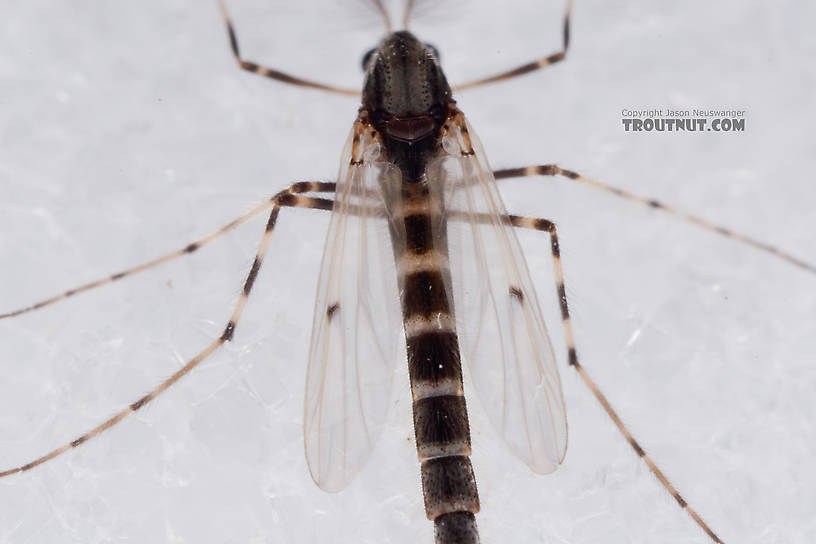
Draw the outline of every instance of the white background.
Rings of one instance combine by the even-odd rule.
[[[0,311],[10,310],[185,245],[296,180],[331,180],[357,106],[354,99],[289,87],[237,69],[214,1],[80,2],[4,0],[0,36]],[[806,543],[816,541],[816,441],[813,393],[816,382],[816,277],[760,252],[641,206],[562,180],[532,178],[501,183],[509,210],[557,220],[580,357],[635,434],[693,506],[728,543]],[[424,519],[404,363],[400,363],[390,422],[368,465],[347,490],[328,496],[311,483],[302,452],[302,393],[315,287],[327,213],[286,209],[235,340],[154,402],[106,434],[33,471],[0,480],[0,542],[431,543],[433,524]],[[552,162],[700,215],[816,262],[814,156],[814,6],[803,2],[715,2],[650,3],[579,0],[574,10],[573,43],[567,62],[538,73],[466,93],[458,101],[480,134],[494,168]],[[265,221],[260,218],[195,255],[0,325],[0,470],[20,465],[72,439],[139,397],[221,333],[250,264]],[[470,399],[475,465],[482,501],[479,523],[485,542],[552,543],[709,542],[630,449],[563,358],[564,350],[545,237],[528,233],[521,237],[547,312],[564,383],[571,432],[567,460],[553,476],[534,476],[500,445],[475,399]],[[247,58],[331,82],[360,86],[359,58],[381,36],[382,24],[361,0],[344,9],[266,7],[235,0],[231,8]],[[452,82],[486,74],[556,50],[560,42],[560,1],[472,11],[467,2],[453,2],[418,16],[415,30],[438,46]],[[668,106],[747,109],[745,133],[633,134],[622,131],[620,109]]]

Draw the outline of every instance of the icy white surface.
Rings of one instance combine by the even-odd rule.
[[[0,311],[7,311],[185,245],[297,179],[332,179],[357,103],[352,99],[296,89],[240,71],[233,62],[214,1],[76,2],[5,0],[0,28]],[[729,543],[810,543],[816,541],[816,401],[816,276],[670,217],[565,180],[531,179],[501,183],[509,209],[558,221],[580,357],[641,442],[703,518]],[[364,470],[346,491],[329,496],[311,483],[302,452],[302,388],[316,278],[327,219],[322,212],[286,210],[233,344],[224,348],[160,398],[97,439],[35,470],[0,480],[0,542],[345,543],[432,543],[432,524],[424,519],[404,363],[400,363],[389,426]],[[814,105],[814,5],[803,2],[658,2],[577,0],[568,61],[543,72],[466,93],[459,102],[480,134],[494,168],[551,162],[676,206],[816,261]],[[26,462],[72,439],[143,395],[221,332],[248,268],[265,220],[258,219],[193,256],[25,316],[0,322],[0,471]],[[521,236],[547,312],[565,387],[571,436],[566,462],[550,477],[534,476],[499,444],[476,400],[470,399],[475,464],[482,500],[479,522],[485,543],[708,543],[632,452],[572,370],[566,367],[546,239],[530,232]],[[378,37],[380,22],[358,2],[319,17],[319,8],[265,8],[236,0],[230,4],[247,57],[347,86],[360,85],[359,57]],[[561,2],[522,2],[525,11],[478,11],[467,25],[456,21],[469,2],[429,8],[416,27],[440,48],[452,81],[482,75],[558,48]],[[631,134],[621,128],[621,107],[744,107],[748,114],[745,133]]]

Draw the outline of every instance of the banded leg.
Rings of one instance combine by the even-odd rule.
[[[102,432],[112,427],[153,400],[215,352],[218,347],[232,339],[268,248],[281,207],[293,207],[331,210],[333,203],[332,199],[314,198],[297,194],[294,188],[300,184],[295,184],[271,199],[271,209],[264,233],[259,244],[254,261],[244,283],[242,293],[233,310],[221,336],[212,342],[169,377],[148,393],[114,415],[69,443],[63,445],[40,457],[23,465],[0,472],[0,478],[20,472],[24,472],[51,460],[97,436]]]
[[[333,193],[335,189],[335,183],[320,182],[298,182],[274,196],[265,200],[252,209],[207,235],[189,244],[182,248],[160,256],[152,260],[68,290],[25,307],[4,313],[0,313],[0,319],[13,317],[39,309],[75,295],[113,282],[165,263],[179,257],[193,253],[210,242],[243,224],[252,218],[273,206],[286,195],[296,195],[306,193]]]
[[[695,215],[679,210],[659,201],[634,194],[582,175],[570,170],[564,169],[554,164],[547,164],[516,168],[497,170],[492,173],[497,180],[509,178],[532,176],[561,176],[607,192],[612,194],[647,206],[665,212],[704,229],[745,244],[786,261],[791,264],[812,273],[816,274],[816,265],[792,255],[777,247],[724,227],[719,226]]]
[[[539,58],[502,73],[453,86],[452,91],[458,92],[485,84],[504,80],[529,73],[546,67],[564,60],[566,56],[569,45],[570,33],[570,21],[572,5],[572,0],[567,1],[562,30],[563,40],[562,50],[544,57]]]
[[[584,383],[600,403],[607,414],[634,451],[640,457],[663,486],[677,502],[706,533],[716,543],[722,544],[722,541],[680,494],[661,470],[635,439],[603,393],[584,367],[579,364],[569,312],[560,253],[560,249],[556,227],[554,223],[546,219],[507,215],[506,221],[516,227],[546,231],[549,235],[557,290],[568,351],[568,362],[578,373]]]
[[[356,97],[361,95],[361,91],[354,89],[347,89],[304,79],[270,68],[243,59],[240,54],[236,33],[225,4],[223,0],[219,0],[219,6],[227,28],[232,52],[236,60],[241,68],[250,72],[279,81],[290,84],[303,87],[313,88],[336,93]],[[382,9],[383,14],[386,14],[381,3],[376,2]]]

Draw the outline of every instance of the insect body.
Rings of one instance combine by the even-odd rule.
[[[411,379],[415,431],[427,516],[435,522],[437,543],[479,542],[474,515],[480,507],[470,456],[471,443],[463,388],[461,352],[465,354],[486,405],[508,443],[532,467],[543,473],[553,470],[563,458],[566,447],[566,420],[558,373],[526,267],[487,162],[462,112],[458,110],[433,50],[405,31],[389,35],[368,61],[361,108],[344,155],[322,270],[307,384],[306,417],[306,451],[313,477],[320,486],[333,490],[343,486],[367,457],[370,429],[379,427],[386,407],[367,399],[365,388],[356,384],[376,378],[387,391],[388,370],[398,338],[390,331],[375,332],[397,312],[388,308],[398,289]],[[383,247],[390,247],[396,264],[381,271]],[[370,282],[386,285],[384,296],[371,296]],[[387,228],[388,236],[371,235]]]
[[[220,335],[163,382],[87,432],[41,456],[0,472],[0,478],[29,471],[83,444],[143,408],[232,339],[252,291],[282,209],[294,207],[333,211],[321,271],[308,365],[304,425],[306,457],[313,479],[324,489],[335,491],[344,488],[365,463],[384,421],[401,328],[406,340],[414,410],[414,425],[427,516],[434,520],[438,544],[479,541],[474,514],[479,511],[479,499],[470,458],[470,436],[461,374],[465,365],[479,399],[508,448],[535,472],[551,472],[563,460],[566,448],[566,417],[555,360],[514,228],[536,229],[549,237],[569,362],[636,453],[676,501],[715,543],[721,540],[682,497],[630,433],[578,359],[572,336],[555,224],[545,219],[507,215],[495,181],[518,176],[561,176],[679,216],[703,228],[740,241],[813,273],[815,267],[776,248],[675,210],[655,200],[638,197],[549,163],[492,172],[473,130],[453,99],[457,88],[448,86],[434,50],[407,32],[390,32],[366,60],[366,77],[360,109],[344,151],[337,182],[297,182],[211,234],[149,262],[99,279],[23,308],[0,314],[0,319],[21,315],[193,252],[262,212],[269,213],[265,231],[239,297]],[[283,82],[358,96],[360,92],[312,82],[243,60],[232,27],[227,19],[233,53],[243,69]],[[565,59],[569,13],[568,8],[562,50],[499,75],[458,86],[458,90],[519,75]]]

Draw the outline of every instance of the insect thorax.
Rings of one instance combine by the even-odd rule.
[[[366,76],[363,90],[361,114],[367,115],[369,121],[381,136],[389,160],[399,166],[405,181],[419,180],[429,157],[437,147],[441,127],[450,113],[453,104],[451,91],[433,48],[421,42],[411,32],[401,31],[390,34],[383,40],[366,64]]]

